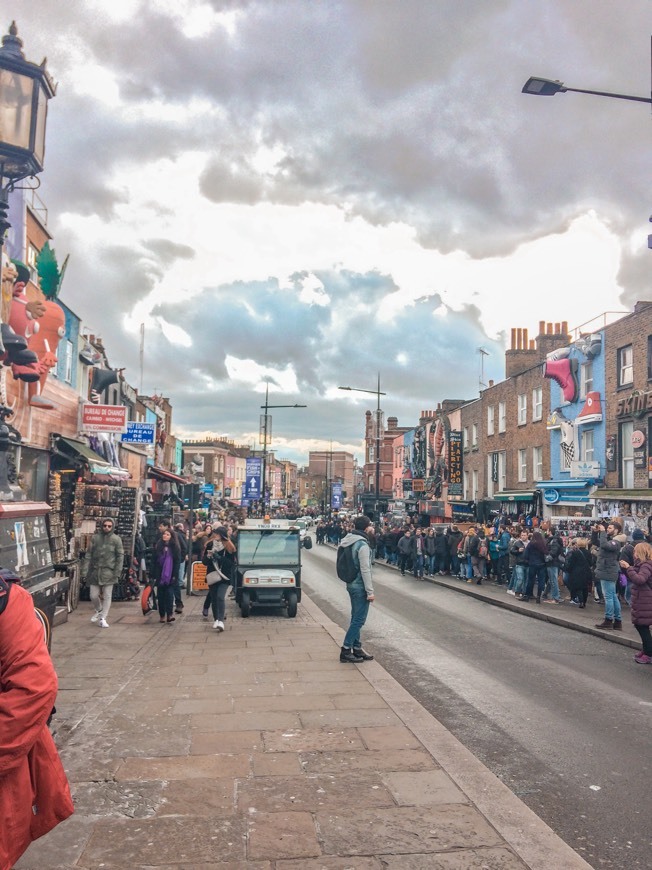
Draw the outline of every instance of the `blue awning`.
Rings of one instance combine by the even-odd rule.
[[[592,478],[573,479],[572,478],[544,481],[540,481],[536,483],[536,489],[548,489],[550,488],[568,490],[573,489],[579,490],[588,488],[596,485],[596,480]]]

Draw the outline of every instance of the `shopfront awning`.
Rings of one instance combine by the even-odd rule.
[[[522,502],[531,502],[534,497],[533,493],[530,491],[524,491],[520,490],[516,491],[505,491],[494,492],[493,499],[497,501]]]
[[[128,470],[110,464],[99,454],[92,450],[85,442],[75,439],[57,436],[56,445],[60,454],[71,457],[76,457],[81,459],[86,463],[91,474],[111,477],[116,478],[127,479],[131,476]]]
[[[162,468],[154,466],[148,466],[147,471],[148,476],[159,480],[176,483],[182,485],[186,485],[190,482],[184,478]]]
[[[652,489],[642,490],[614,489],[596,489],[591,496],[592,499],[600,499],[604,501],[631,501],[635,502],[642,501],[652,501]]]

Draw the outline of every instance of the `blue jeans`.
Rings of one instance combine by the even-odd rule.
[[[526,573],[524,565],[515,565],[512,573],[512,577],[510,581],[510,588],[517,594],[522,594],[525,592],[526,584]]]
[[[558,581],[558,576],[559,568],[556,566],[547,566],[548,582],[548,597],[557,601],[561,601],[561,598]]]
[[[616,586],[616,581],[606,580],[600,580],[605,601],[605,619],[609,619],[621,621],[621,606],[617,595]]]
[[[369,608],[369,603],[362,578],[358,577],[355,581],[347,585],[347,588],[351,602],[351,621],[343,642],[345,648],[357,648],[361,646],[360,636],[360,632],[366,621]]]
[[[422,577],[424,568],[424,556],[418,554],[414,556],[414,560],[413,573],[415,577]]]
[[[460,572],[460,560],[457,553],[451,553],[451,575],[458,575]]]

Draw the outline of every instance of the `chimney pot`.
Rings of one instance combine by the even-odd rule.
[[[494,385],[494,381],[495,380],[491,379],[489,381],[489,387],[493,387]]]
[[[512,328],[511,331],[511,350],[515,350],[516,348],[516,335],[517,331],[516,328]]]
[[[540,322],[539,320],[539,335],[541,335],[545,334],[545,321],[541,320]]]

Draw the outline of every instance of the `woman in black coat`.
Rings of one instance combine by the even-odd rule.
[[[175,536],[170,529],[165,529],[156,543],[152,557],[151,576],[157,588],[158,608],[161,623],[171,623],[176,619],[173,615],[174,603],[174,585],[178,583],[179,568],[181,560],[179,546]]]
[[[581,608],[585,608],[588,597],[589,584],[592,578],[592,564],[591,556],[587,548],[588,542],[585,538],[572,539],[571,548],[566,557],[565,567],[568,577],[568,586],[571,597],[571,604],[577,605]]]
[[[538,530],[533,532],[532,537],[525,549],[523,556],[524,563],[528,568],[528,576],[527,580],[526,593],[520,597],[520,600],[527,601],[531,599],[533,593],[535,578],[537,583],[537,593],[536,602],[540,603],[547,579],[547,574],[546,557],[548,554],[548,548],[545,540],[542,534]]]

